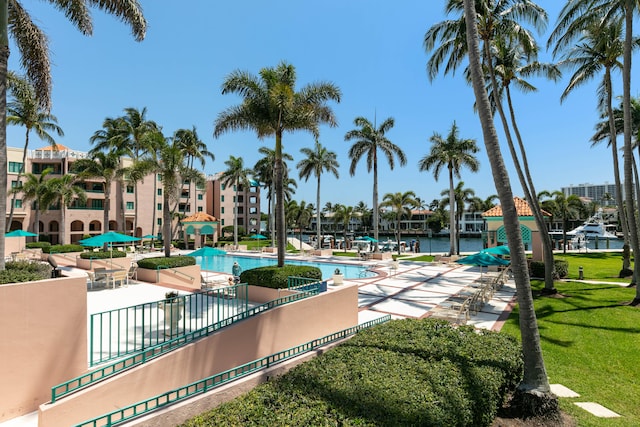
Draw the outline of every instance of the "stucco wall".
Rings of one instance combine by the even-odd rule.
[[[62,399],[53,404],[45,404],[40,407],[40,427],[62,427],[101,415],[116,408],[122,407],[204,378],[225,370],[355,325],[358,321],[357,285],[340,287],[307,299],[273,309],[224,329],[213,335],[198,341],[91,387]]]
[[[87,366],[87,323],[86,278],[61,278],[25,283],[0,285],[0,361],[0,422],[35,411],[41,403],[50,400],[50,387],[86,372]]]
[[[201,269],[199,265],[188,266],[168,269],[154,270],[139,268],[136,271],[138,279],[149,283],[164,283],[192,290],[201,290]]]

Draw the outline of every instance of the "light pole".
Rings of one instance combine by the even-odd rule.
[[[428,229],[428,233],[429,247],[429,253],[430,257],[432,255],[431,244],[432,234],[432,230],[430,229]]]

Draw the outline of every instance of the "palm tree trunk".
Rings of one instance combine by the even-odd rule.
[[[286,249],[286,230],[284,206],[283,177],[282,152],[282,135],[281,131],[277,131],[276,136],[274,172],[275,178],[276,212],[275,211],[276,221],[277,247],[277,267],[284,267],[284,257]]]
[[[321,237],[321,220],[320,197],[320,174],[318,174],[317,179],[317,191],[316,202],[317,230],[316,235],[318,247],[317,249],[319,250],[323,249],[320,247]]]
[[[8,28],[8,23],[7,0],[0,0],[0,104],[0,170],[4,172],[0,174],[0,192],[0,210],[3,214],[0,215],[0,230],[6,230],[6,206],[7,172],[6,114],[7,70],[9,53]],[[0,237],[0,254],[5,254],[5,241],[4,232]],[[4,256],[0,256],[0,270],[4,270],[5,266]]]
[[[17,178],[18,187],[20,187],[21,178],[24,173],[28,148],[29,140],[29,135],[30,129],[27,127],[25,138],[25,145],[23,151],[22,163]],[[15,202],[17,198],[17,192],[14,192],[13,195],[10,208],[10,213],[9,218],[7,222],[7,231],[11,231],[8,229],[10,229],[13,219],[14,214]]]
[[[109,232],[109,215],[110,207],[111,185],[110,181],[105,183],[105,196],[103,210],[104,208],[103,215],[103,233]],[[105,252],[107,249],[107,243],[105,243],[103,249]]]
[[[39,203],[36,201],[34,202],[35,206],[35,218],[33,232],[38,235],[35,237],[37,242],[38,240],[39,242],[40,229],[39,225],[40,221],[40,207]]]
[[[154,171],[153,176],[154,183],[153,204],[152,215],[151,234],[155,236],[156,236],[156,229],[157,201],[157,175]],[[154,245],[154,239],[152,239],[152,248]]]
[[[375,238],[374,247],[374,252],[379,253],[379,248],[378,244],[379,240],[379,218],[378,195],[378,179],[377,156],[377,149],[373,154],[373,181],[374,179],[373,188],[373,214],[374,240]]]
[[[450,242],[450,256],[456,255],[456,238],[457,230],[455,216],[455,197],[454,190],[453,171],[453,167],[450,163],[448,166],[449,178],[449,182],[450,186],[449,191],[450,215],[449,214],[450,230],[449,236]]]
[[[239,183],[237,179],[236,178],[235,185],[235,190],[234,213],[233,219],[234,235],[234,247],[237,251],[238,247],[238,193]]]
[[[486,151],[491,165],[494,182],[502,207],[505,229],[511,250],[511,263],[515,278],[519,307],[520,328],[523,348],[524,374],[518,390],[523,398],[523,408],[528,408],[532,413],[543,414],[557,411],[557,400],[550,390],[540,343],[540,339],[531,291],[525,253],[517,214],[508,175],[500,150],[499,140],[493,122],[488,96],[484,87],[484,81],[481,70],[474,2],[470,0],[464,0],[464,5],[469,55],[469,65],[478,112],[482,127]]]
[[[172,230],[171,223],[171,213],[169,201],[169,196],[165,190],[163,193],[163,242],[165,257],[170,257],[171,253]]]

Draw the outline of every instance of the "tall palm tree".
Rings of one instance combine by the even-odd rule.
[[[317,139],[320,124],[337,125],[335,115],[326,102],[333,100],[339,102],[342,95],[338,87],[329,83],[315,83],[304,86],[298,93],[295,89],[296,77],[295,67],[282,61],[276,68],[263,68],[260,72],[260,78],[247,72],[233,71],[223,82],[222,94],[235,93],[243,97],[242,104],[228,108],[219,114],[215,122],[214,138],[228,131],[254,129],[260,139],[275,135],[274,183],[276,200],[276,227],[278,251],[278,268],[283,266],[286,247],[286,235],[284,211],[282,148],[282,137],[284,133],[299,130],[309,130]]]
[[[51,168],[47,168],[38,175],[31,173],[25,174],[25,183],[19,190],[23,195],[23,201],[26,203],[33,200],[35,213],[34,218],[33,231],[36,235],[36,241],[39,241],[40,231],[40,214],[46,212],[55,199],[55,194],[51,189],[47,177],[54,170]]]
[[[15,76],[11,78],[21,81],[12,83],[12,86],[20,85],[20,90],[12,90],[12,101],[7,104],[7,125],[25,126],[25,141],[23,152],[22,164],[17,177],[18,186],[21,186],[21,178],[24,173],[24,169],[26,164],[26,158],[28,150],[30,133],[34,131],[39,138],[49,144],[55,146],[55,140],[50,133],[56,133],[59,137],[64,135],[63,129],[58,126],[56,117],[43,109],[39,103],[35,95],[35,91],[30,83],[23,77]],[[11,225],[13,219],[16,195],[18,194],[14,192],[11,204],[9,218],[6,225]]]
[[[61,212],[60,235],[60,244],[65,244],[66,228],[66,209],[76,203],[80,203],[82,204],[86,202],[86,192],[79,185],[79,178],[74,174],[69,173],[59,177],[55,177],[47,181],[50,190],[54,195],[51,204],[59,204]]]
[[[394,119],[390,117],[381,123],[380,127],[376,127],[375,119],[373,124],[367,119],[363,117],[357,117],[354,121],[354,125],[359,128],[349,131],[345,136],[345,141],[355,140],[349,151],[348,155],[351,160],[350,169],[351,176],[355,175],[357,164],[362,157],[366,156],[367,172],[373,171],[373,216],[374,238],[378,241],[379,223],[378,180],[378,149],[383,154],[387,161],[391,170],[395,168],[395,158],[397,156],[400,166],[406,165],[406,156],[400,147],[393,143],[386,137],[386,133],[394,126]],[[375,246],[375,252],[379,251],[378,245],[376,241]]]
[[[116,152],[112,151],[106,153],[101,151],[91,151],[88,158],[79,159],[73,164],[71,172],[77,174],[77,178],[81,180],[98,178],[102,181],[104,188],[103,223],[103,233],[109,231],[109,219],[112,183],[124,172],[120,166],[120,158]],[[107,246],[105,242],[105,251]]]
[[[370,209],[364,201],[359,201],[354,208],[355,212],[360,216],[361,226],[365,228],[365,233],[367,228],[367,227],[371,227],[372,210]]]
[[[454,189],[455,215],[455,223],[450,227],[456,229],[456,244],[457,254],[459,255],[460,251],[459,246],[462,217],[464,213],[466,205],[472,202],[475,192],[473,189],[468,188],[464,188],[464,182],[460,180]],[[451,205],[449,197],[449,189],[445,189],[439,194],[442,196],[447,196],[440,201],[443,203],[448,203]]]
[[[479,168],[479,162],[474,156],[479,150],[474,139],[460,139],[458,128],[454,120],[450,131],[445,140],[439,133],[434,132],[430,139],[432,145],[429,153],[419,161],[418,166],[420,171],[427,171],[433,169],[434,176],[437,181],[443,168],[447,167],[449,182],[450,224],[450,255],[457,254],[457,234],[458,230],[455,229],[455,198],[454,177],[460,178],[460,171],[462,167],[468,167],[472,172],[476,172]]]
[[[258,149],[258,151],[263,157],[258,160],[253,168],[257,178],[267,190],[268,212],[268,226],[271,239],[271,247],[274,247],[276,241],[274,237],[275,225],[275,217],[273,214],[275,210],[274,183],[274,174],[275,150],[263,146]],[[286,161],[293,161],[293,157],[289,153],[283,152],[282,155],[283,170],[287,171],[288,169]]]
[[[328,150],[319,143],[317,140],[313,149],[304,147],[300,151],[306,157],[297,164],[300,179],[307,181],[312,174],[316,176],[317,181],[316,198],[316,202],[317,242],[320,242],[321,238],[320,183],[321,174],[325,171],[331,173],[338,179],[339,175],[338,169],[340,165],[338,164],[336,153]]]
[[[0,0],[0,22],[3,27],[0,31],[0,170],[7,170],[6,120],[7,70],[9,54],[9,36],[10,34],[18,49],[21,65],[25,69],[28,80],[33,83],[37,99],[45,111],[49,110],[51,102],[51,85],[50,63],[47,37],[34,21],[19,0]],[[48,0],[52,5],[64,13],[67,18],[85,35],[91,35],[93,31],[92,17],[88,10],[91,5],[115,16],[130,26],[137,42],[143,40],[146,32],[146,22],[137,0],[126,0],[114,2],[91,0],[85,2],[56,0]],[[0,212],[6,212],[7,188],[7,175],[3,172],[0,176]],[[6,230],[6,215],[0,215],[0,230]],[[5,246],[4,233],[0,237],[0,253],[4,253]],[[0,269],[4,269],[4,258],[0,258]]]
[[[567,239],[566,231],[568,228],[568,221],[572,219],[576,219],[580,217],[580,213],[584,209],[584,205],[578,196],[574,195],[565,196],[563,192],[559,191],[554,191],[549,195],[553,198],[551,203],[547,203],[546,206],[551,209],[555,216],[557,216],[561,218],[563,222],[563,253],[566,253],[566,246]]]
[[[470,0],[463,0],[464,4],[466,39],[470,74],[480,121],[482,126],[485,145],[492,171],[494,182],[500,201],[503,213],[504,225],[511,252],[511,263],[516,284],[519,307],[520,328],[523,348],[524,375],[516,393],[523,403],[521,408],[525,415],[539,414],[548,415],[558,413],[557,398],[551,393],[541,348],[540,339],[531,291],[524,245],[520,230],[520,226],[507,170],[500,150],[500,146],[493,120],[490,103],[484,84],[484,76],[481,64],[478,33],[474,1]]]
[[[343,228],[343,233],[344,245],[343,243],[344,253],[347,249],[347,234],[351,220],[355,213],[353,206],[347,206],[342,204],[338,204],[334,206],[334,215],[333,219],[336,224],[342,224]]]
[[[299,250],[302,251],[302,238],[303,230],[310,225],[313,214],[314,208],[313,204],[307,204],[304,200],[299,203],[292,201],[287,205],[291,208],[287,211],[287,216],[292,227],[297,227],[299,230],[299,238],[300,246]]]
[[[173,235],[172,230],[172,225],[171,202],[175,202],[179,200],[179,191],[182,185],[185,166],[185,160],[184,153],[180,147],[173,141],[161,147],[159,154],[159,167],[158,172],[162,177],[163,193],[163,205],[162,234],[165,257],[170,257],[172,240]]]
[[[234,245],[237,249],[238,243],[238,214],[239,192],[241,188],[246,188],[250,185],[249,181],[249,177],[252,172],[251,170],[244,167],[244,162],[242,157],[234,157],[232,154],[227,161],[224,162],[227,168],[220,177],[221,183],[227,186],[233,185],[235,193],[234,202],[234,220],[233,224],[234,228]]]
[[[384,194],[383,201],[380,206],[383,207],[390,207],[395,214],[396,227],[397,247],[398,256],[400,255],[401,227],[401,221],[403,216],[404,216],[410,219],[412,215],[412,209],[418,207],[418,202],[413,191],[407,191],[403,193],[400,192]]]

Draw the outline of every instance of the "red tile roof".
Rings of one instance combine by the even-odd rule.
[[[533,213],[529,205],[525,200],[518,197],[514,197],[514,201],[517,213],[519,217],[526,216],[533,216]],[[503,215],[502,209],[500,205],[498,205],[481,214],[484,217],[502,217]],[[543,216],[551,216],[551,214],[543,210],[542,211]]]
[[[182,222],[216,222],[217,220],[214,216],[207,214],[203,212],[198,212],[198,213],[183,219]]]

